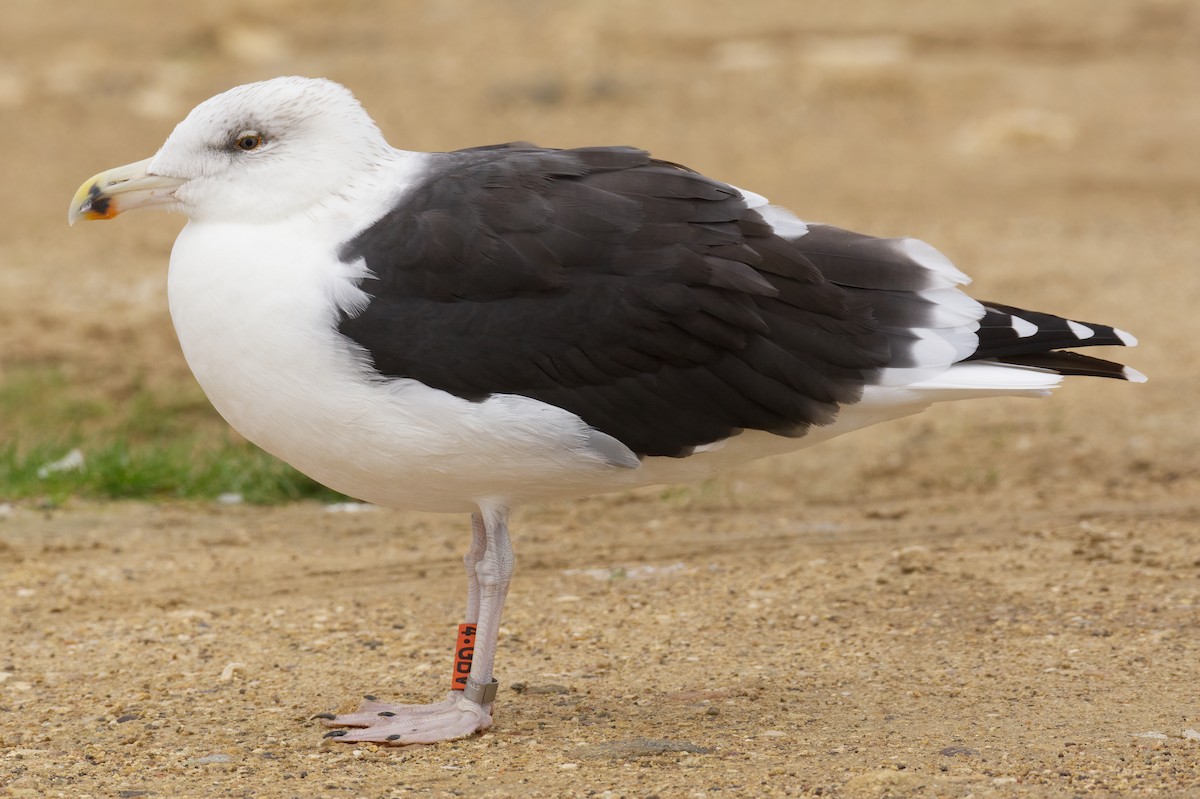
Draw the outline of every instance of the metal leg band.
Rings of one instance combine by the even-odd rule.
[[[480,683],[469,677],[466,679],[466,685],[464,689],[464,698],[481,705],[486,705],[494,702],[496,696],[498,691],[499,684],[497,680],[493,679],[487,684]]]

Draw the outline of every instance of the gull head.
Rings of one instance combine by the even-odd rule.
[[[73,198],[67,219],[72,224],[79,219],[110,219],[124,211],[148,206],[180,211],[195,221],[263,223],[299,212],[347,190],[359,178],[389,158],[392,151],[375,124],[347,88],[330,80],[295,77],[283,77],[237,87],[202,102],[181,121],[153,157],[100,173],[84,183]]]

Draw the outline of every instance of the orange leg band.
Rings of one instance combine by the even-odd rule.
[[[476,633],[476,624],[460,624],[458,628],[457,644],[455,648],[451,690],[464,690],[467,686],[467,680],[470,674]]]

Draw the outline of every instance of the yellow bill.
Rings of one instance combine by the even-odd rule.
[[[109,220],[126,210],[175,203],[174,192],[186,181],[182,179],[150,174],[147,169],[152,159],[145,160],[112,169],[98,174],[84,182],[73,198],[68,213],[68,222],[71,226],[80,219],[95,220]]]

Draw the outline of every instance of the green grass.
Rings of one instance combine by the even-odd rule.
[[[104,440],[81,441],[75,446],[59,444],[20,448],[10,443],[0,450],[0,499],[40,498],[58,504],[71,497],[114,499],[214,499],[223,494],[239,494],[246,503],[269,504],[312,498],[334,501],[342,495],[325,488],[254,446],[226,439],[215,443],[183,440],[136,444],[126,440]],[[40,468],[57,460],[76,448],[84,454],[84,467],[39,475]]]
[[[57,504],[73,497],[100,499],[183,499],[212,500],[223,494],[238,494],[248,503],[271,504],[311,498],[334,501],[342,497],[231,433],[193,384],[152,388],[135,379],[126,384],[99,389],[54,369],[28,367],[9,371],[0,386],[0,501],[35,499]],[[38,475],[41,468],[60,459],[75,448],[83,454],[84,467]]]

